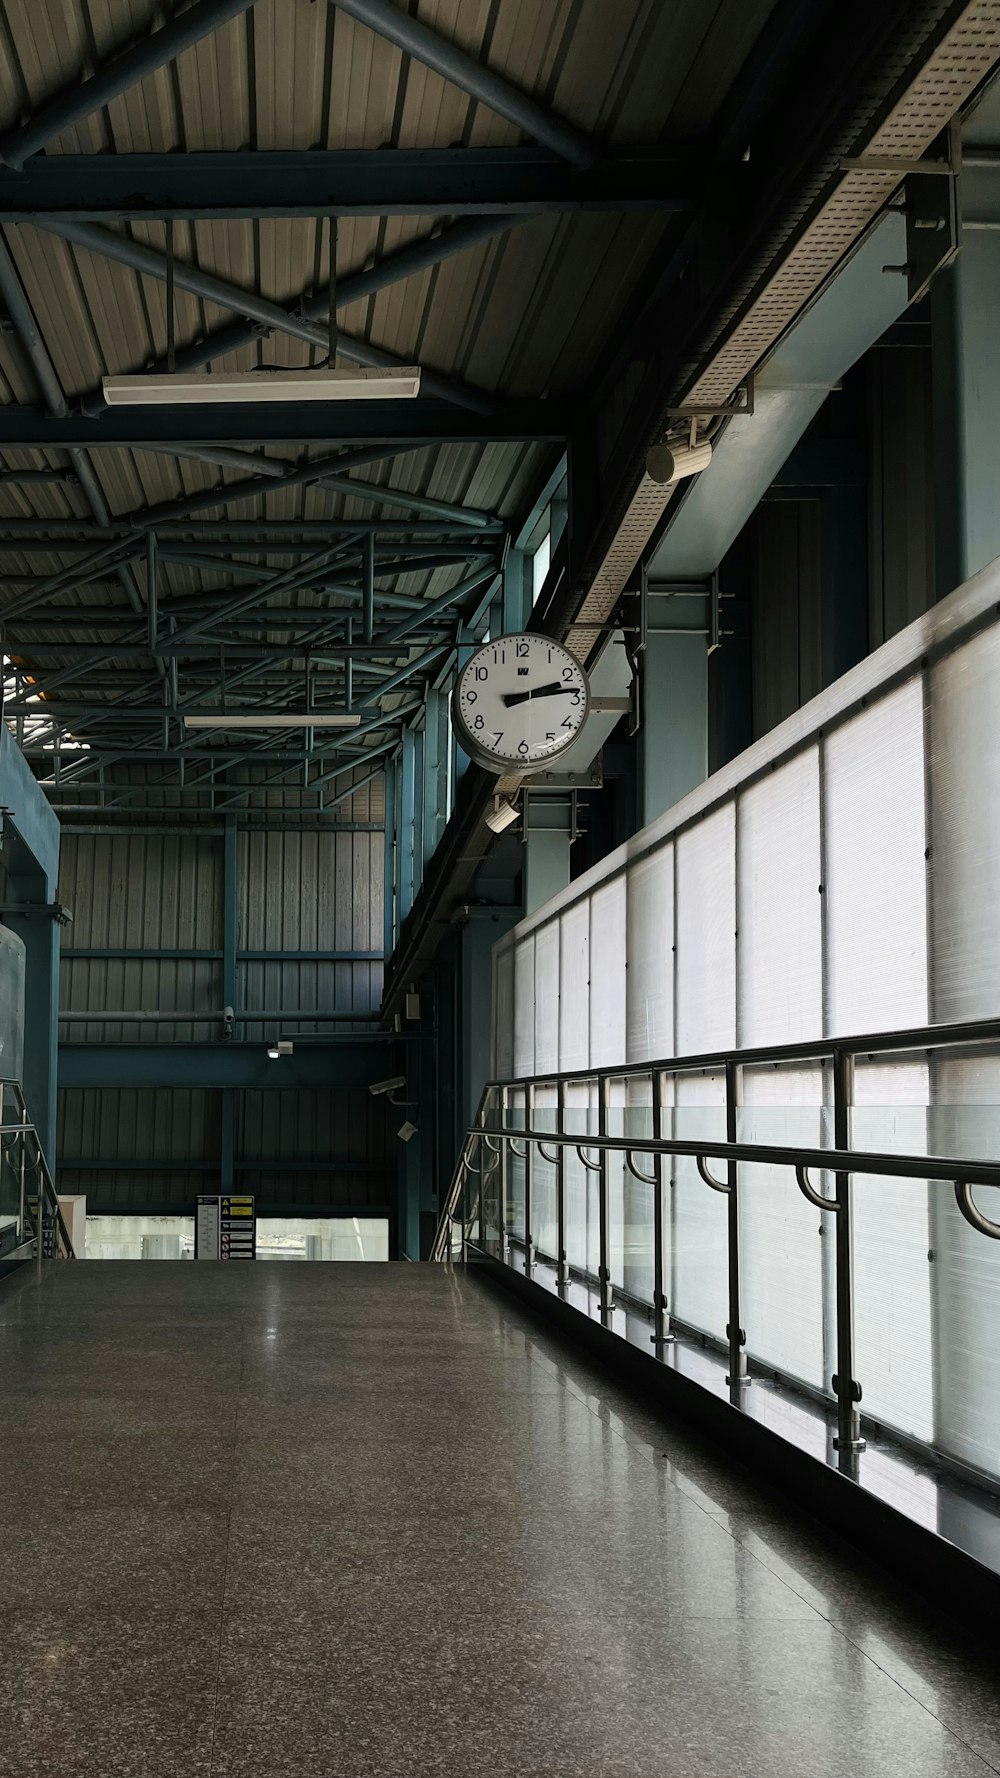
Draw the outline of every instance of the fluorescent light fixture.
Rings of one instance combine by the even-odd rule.
[[[327,729],[352,729],[358,727],[362,721],[360,713],[341,712],[287,713],[269,712],[238,714],[220,712],[210,713],[184,714],[184,727],[195,729],[219,729],[238,730],[304,728]]]
[[[103,396],[108,405],[172,405],[206,403],[213,404],[398,399],[414,398],[419,394],[421,373],[419,366],[397,368],[317,369],[266,370],[241,373],[172,373],[104,377]]]

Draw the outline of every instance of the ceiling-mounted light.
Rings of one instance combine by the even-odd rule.
[[[277,1059],[294,1053],[294,1045],[291,1040],[279,1040],[267,1045],[267,1055],[269,1059]]]
[[[705,440],[695,445],[663,442],[652,446],[646,455],[646,475],[658,485],[666,485],[701,472],[708,467],[712,459],[712,443]]]
[[[419,366],[394,368],[332,370],[327,368],[263,370],[241,373],[169,373],[104,377],[102,387],[107,405],[158,405],[406,399],[419,396],[421,372]]]
[[[362,719],[359,713],[341,712],[333,713],[271,712],[236,714],[224,712],[199,714],[185,714],[183,718],[184,726],[193,729],[224,729],[235,730],[301,728],[330,729],[352,729],[359,726]]]

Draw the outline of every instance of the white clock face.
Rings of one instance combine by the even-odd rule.
[[[481,648],[466,665],[457,681],[454,696],[454,714],[460,742],[470,756],[489,769],[503,771],[539,769],[565,750],[577,738],[589,708],[589,687],[584,669],[564,647],[542,635],[520,634],[501,637]]]

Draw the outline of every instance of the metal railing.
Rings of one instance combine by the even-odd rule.
[[[832,1380],[837,1413],[835,1447],[848,1474],[865,1443],[861,1435],[860,1388],[855,1367],[852,1188],[854,1175],[913,1178],[952,1187],[961,1216],[982,1236],[1000,1240],[1000,1224],[985,1215],[973,1197],[976,1187],[1000,1187],[1000,1161],[974,1160],[923,1153],[867,1152],[850,1146],[855,1064],[879,1058],[912,1059],[915,1053],[980,1056],[984,1046],[1000,1047],[1000,1020],[986,1020],[765,1048],[722,1052],[487,1083],[464,1143],[442,1211],[431,1257],[436,1261],[486,1244],[484,1204],[488,1184],[498,1232],[498,1257],[508,1264],[514,1247],[521,1249],[525,1275],[542,1257],[554,1267],[556,1287],[562,1292],[575,1277],[598,1287],[601,1321],[608,1326],[615,1306],[610,1260],[609,1157],[619,1153],[630,1176],[652,1188],[652,1302],[638,1305],[652,1315],[652,1341],[660,1350],[673,1336],[665,1283],[664,1189],[667,1157],[690,1157],[704,1185],[727,1199],[728,1383],[734,1402],[748,1383],[741,1262],[740,1167],[746,1163],[788,1167],[807,1202],[833,1220],[836,1372]],[[832,1143],[829,1147],[804,1147],[737,1140],[744,1074],[750,1066],[820,1064],[830,1075],[822,1109],[832,1113]],[[699,1073],[718,1075],[724,1084],[726,1139],[672,1137],[664,1134],[673,1082]],[[597,1183],[598,1265],[597,1274],[567,1262],[567,1156],[572,1154]],[[543,1255],[533,1241],[532,1172],[536,1156],[555,1169],[556,1253]],[[610,1134],[611,1111],[647,1111],[650,1129],[637,1136]],[[511,1233],[511,1158],[523,1164],[523,1237]],[[620,1085],[645,1087],[649,1102],[613,1106],[613,1088]],[[568,1116],[596,1115],[596,1131],[568,1129]],[[540,1115],[554,1120],[551,1128],[536,1128],[537,1101],[543,1093],[550,1102]],[[724,1177],[712,1172],[711,1161],[724,1162]],[[832,1182],[832,1190],[822,1190],[815,1173]],[[567,1102],[585,1092],[587,1106]]]
[[[40,1275],[43,1258],[76,1258],[37,1128],[30,1117],[20,1082],[0,1079],[0,1261],[34,1259]]]

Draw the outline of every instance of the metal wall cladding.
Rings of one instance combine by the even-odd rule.
[[[238,1182],[264,1201],[303,1205],[384,1206],[392,1200],[396,1174],[395,1127],[393,1110],[363,1089],[309,1094],[280,1090],[241,1093],[237,1113],[237,1154],[243,1158]],[[249,1156],[259,1157],[259,1166],[247,1167]],[[269,1166],[268,1161],[294,1164]]]
[[[25,949],[22,939],[10,929],[0,924],[0,1080],[21,1080],[23,1069],[25,991]]]
[[[124,834],[111,836],[76,835],[64,829],[61,850],[59,898],[73,911],[73,924],[62,931],[61,1006],[66,1011],[163,1010],[218,1014],[222,1006],[222,836]],[[62,1025],[62,1041],[88,1043],[104,1041],[151,1042],[162,1040],[168,1028],[122,1020],[121,1024],[103,1020]],[[219,959],[74,957],[74,950],[218,951]],[[216,1025],[178,1023],[168,1029],[176,1040],[219,1034]]]
[[[103,1088],[99,1090],[72,1088],[59,1093],[58,1151],[61,1171],[79,1161],[100,1159],[120,1168],[131,1161],[156,1162],[168,1169],[171,1163],[190,1163],[219,1157],[221,1133],[219,1094],[201,1089]]]
[[[64,830],[59,897],[74,911],[73,925],[63,929],[62,1004],[66,1010],[222,1010],[224,844],[221,833],[88,835]],[[249,959],[237,965],[238,1009],[377,1010],[381,991],[383,837],[381,832],[239,832],[237,850],[237,949],[312,952],[301,960]],[[105,1206],[188,1205],[219,1177],[223,1094],[212,1091],[101,1088],[60,1093],[59,1159],[61,1184]],[[369,1206],[389,1203],[396,1170],[393,1110],[363,1090],[280,1090],[280,1062],[275,1065],[275,1090],[235,1094],[236,1182],[265,1200],[287,1206]],[[219,1024],[139,1025],[124,1019],[61,1026],[64,1043],[156,1042],[219,1038]],[[88,956],[84,952],[143,949],[218,952],[209,960]],[[354,821],[376,819],[383,805],[380,783],[372,783],[350,799]],[[263,1042],[276,1036],[277,1021],[239,1026],[238,1037]],[[330,1034],[331,1024],[288,1020],[281,1029]],[[349,961],[357,951],[379,953],[378,960]],[[322,952],[347,953],[343,961],[324,960]]]
[[[377,1011],[382,993],[384,937],[382,907],[384,844],[382,833],[288,833],[246,832],[240,836],[239,946],[242,951],[313,951],[321,955],[301,961],[248,960],[239,967],[245,1010],[368,1013]],[[323,952],[378,953],[377,961],[321,960]],[[288,1021],[288,1033],[337,1029],[330,1022]],[[274,1034],[272,1022],[244,1026],[242,1035],[260,1041]]]

